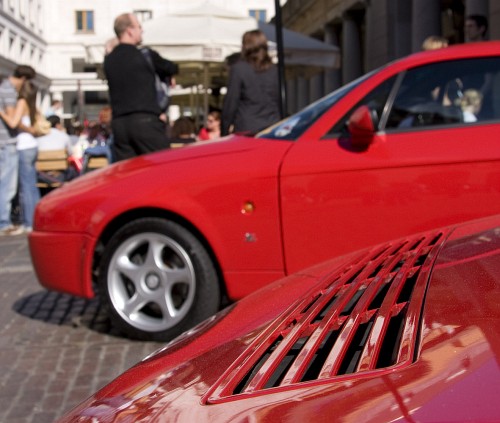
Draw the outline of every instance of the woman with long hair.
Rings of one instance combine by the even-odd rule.
[[[221,135],[221,113],[215,110],[210,112],[209,111],[206,121],[205,125],[200,130],[197,138],[201,141],[218,139]]]
[[[261,30],[253,30],[245,33],[242,38],[242,46],[241,59],[230,66],[227,94],[224,101],[222,116],[222,135],[228,134],[231,127],[233,132],[243,132],[256,133],[280,120],[279,103],[279,92],[278,71],[268,53],[267,38]]]
[[[40,194],[37,185],[37,175],[35,165],[38,150],[37,145],[37,141],[33,135],[21,129],[32,127],[35,121],[36,113],[36,99],[37,91],[36,86],[29,80],[23,83],[20,88],[18,94],[18,99],[14,111],[10,115],[0,110],[0,116],[9,127],[14,129],[19,127],[21,130],[17,136],[17,148],[19,155],[19,188],[23,227],[13,228],[10,234],[15,235],[32,229],[34,211],[36,204],[40,198]]]

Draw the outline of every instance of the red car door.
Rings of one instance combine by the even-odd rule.
[[[309,135],[315,131],[305,132],[288,154],[282,167],[281,184],[284,249],[287,273],[294,272],[313,263],[375,243],[423,230],[500,212],[500,126],[495,120],[500,114],[492,95],[500,72],[500,58],[452,61],[422,66],[393,77],[376,121],[377,128],[368,147],[361,150],[354,148],[349,133],[337,131],[361,103],[372,107],[374,90],[366,93],[364,100],[353,102],[348,113],[334,110],[347,105],[336,104],[313,125],[325,126],[325,121],[331,121],[331,129],[320,137]],[[482,95],[483,105],[475,121],[468,121],[459,101],[472,89],[479,91],[489,85]]]

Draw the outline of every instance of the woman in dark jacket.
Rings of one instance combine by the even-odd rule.
[[[222,135],[227,135],[232,127],[232,132],[246,132],[255,133],[275,123],[280,120],[279,103],[279,87],[277,67],[273,63],[268,53],[267,38],[261,30],[252,30],[243,34],[241,60],[232,65],[230,69],[227,93],[224,102],[222,114]]]

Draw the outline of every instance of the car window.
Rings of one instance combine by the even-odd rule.
[[[282,139],[285,140],[295,140],[334,104],[346,95],[357,86],[370,77],[374,73],[379,71],[375,70],[363,76],[340,88],[323,98],[313,103],[301,111],[264,130],[256,135],[256,138]]]
[[[418,67],[407,71],[402,80],[385,125],[385,130],[448,125],[469,124],[498,118],[500,110],[500,104],[495,104],[493,92],[500,87],[500,58],[485,58],[483,59],[473,59],[449,61]]]
[[[325,139],[336,138],[347,133],[346,123],[354,111],[361,106],[365,105],[376,112],[377,120],[381,118],[388,97],[396,80],[396,76],[393,76],[379,85],[360,101],[352,108],[339,120],[334,125],[323,138]],[[377,126],[378,122],[376,122]]]

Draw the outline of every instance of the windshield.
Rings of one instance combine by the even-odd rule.
[[[279,139],[284,140],[295,140],[335,103],[337,102],[353,89],[377,71],[372,71],[334,91],[325,97],[318,100],[299,112],[258,133],[255,138]]]

